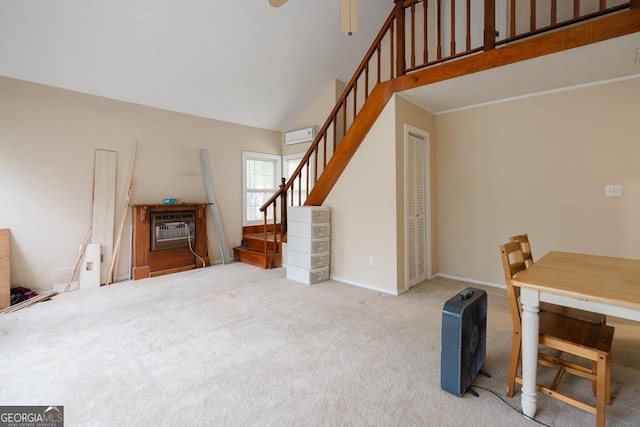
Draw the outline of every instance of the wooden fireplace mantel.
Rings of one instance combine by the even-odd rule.
[[[134,280],[151,277],[199,268],[210,265],[208,249],[208,242],[206,230],[206,208],[210,203],[181,203],[179,204],[141,204],[132,206],[133,243],[132,260],[132,276]],[[195,241],[192,245],[194,251],[204,262],[195,256],[188,247],[175,248],[151,251],[151,213],[160,212],[177,212],[179,211],[195,211],[196,232]]]

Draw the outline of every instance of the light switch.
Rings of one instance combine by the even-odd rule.
[[[622,195],[621,185],[605,185],[605,196],[608,197],[621,197]]]

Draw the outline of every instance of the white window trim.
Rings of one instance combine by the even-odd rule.
[[[263,220],[257,221],[247,221],[247,192],[246,169],[247,159],[253,159],[274,160],[277,162],[276,171],[282,173],[282,156],[278,155],[257,152],[243,151],[242,154],[242,198],[243,226],[263,224]],[[281,183],[281,178],[276,177],[276,190]]]

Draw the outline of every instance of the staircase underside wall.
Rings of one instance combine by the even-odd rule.
[[[333,279],[397,295],[398,283],[397,241],[396,230],[396,201],[395,100],[391,99],[323,204],[332,208],[331,255],[331,263],[330,274]]]

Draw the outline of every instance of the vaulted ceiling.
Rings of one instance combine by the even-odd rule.
[[[149,106],[257,127],[278,130],[333,79],[348,81],[393,7],[393,0],[360,0],[358,30],[352,37],[340,32],[339,0],[291,0],[278,9],[269,7],[267,0],[81,0],[0,0],[0,75]],[[640,49],[640,32],[625,37],[412,90],[403,95],[434,113],[495,100],[576,85],[640,74],[640,65],[636,59],[636,49]]]
[[[353,36],[346,36],[340,29],[340,6],[338,0],[291,0],[278,9],[270,7],[267,0],[56,0],[0,0],[0,75],[135,103],[268,129],[277,129],[333,79],[348,81],[393,7],[393,0],[360,0],[359,5],[359,29]]]

